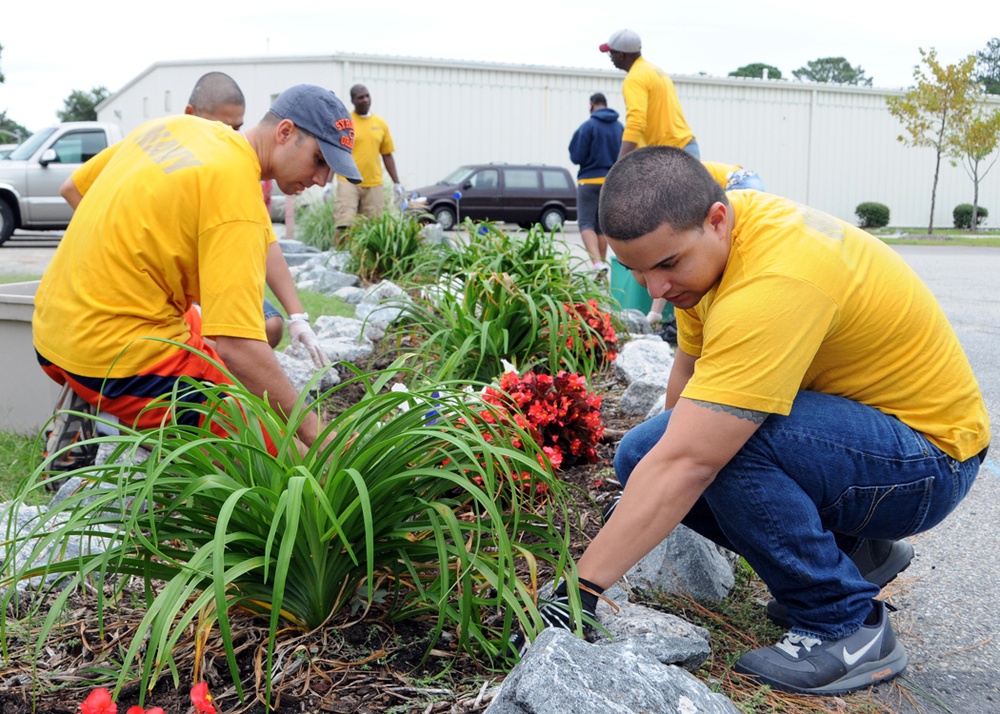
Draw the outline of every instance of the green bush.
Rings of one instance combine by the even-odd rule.
[[[965,203],[957,205],[953,212],[954,227],[961,229],[970,229],[972,226],[972,204]],[[977,206],[977,215],[976,226],[978,227],[988,215],[987,209],[982,206]]]
[[[295,221],[295,237],[304,243],[325,251],[332,247],[335,234],[335,224],[333,216],[333,200],[325,198],[313,200],[305,200],[301,199],[296,200]]]
[[[890,220],[890,211],[889,207],[883,204],[875,202],[863,202],[856,207],[856,214],[859,220],[859,226],[863,228],[879,228],[887,226]]]
[[[383,279],[398,281],[411,279],[422,245],[422,224],[416,217],[387,212],[375,218],[360,216],[337,238],[337,244],[351,253],[351,260],[346,269],[359,275],[362,280],[373,283]]]

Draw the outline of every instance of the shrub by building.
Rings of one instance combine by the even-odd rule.
[[[857,206],[855,211],[861,228],[880,228],[888,225],[890,218],[890,211],[889,207],[883,204],[875,202],[863,202]]]
[[[961,229],[970,229],[972,226],[972,212],[973,208],[972,204],[964,203],[956,206],[953,212],[954,227]],[[976,227],[980,226],[988,215],[987,209],[982,206],[977,206],[976,211]]]

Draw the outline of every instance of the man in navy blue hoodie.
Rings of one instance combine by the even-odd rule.
[[[617,159],[622,140],[623,126],[618,120],[619,113],[607,107],[605,95],[596,92],[590,98],[590,118],[576,130],[569,145],[570,159],[581,167],[578,173],[578,223],[584,245],[592,260],[595,271],[604,272],[610,271],[606,262],[607,241],[600,229],[598,206],[600,191],[608,172]]]

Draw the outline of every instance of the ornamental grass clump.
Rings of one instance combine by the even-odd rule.
[[[485,389],[484,400],[502,409],[505,413],[505,420],[512,421],[531,435],[555,470],[583,462],[596,463],[598,459],[596,448],[604,430],[600,415],[601,397],[588,391],[586,381],[581,375],[560,371],[553,376],[545,373],[529,372],[520,377],[515,371],[504,372],[498,387]]]
[[[415,268],[418,264],[423,243],[421,222],[412,216],[395,212],[386,212],[375,218],[360,216],[338,236],[337,245],[350,252],[351,258],[346,270],[357,274],[363,281],[374,283],[383,279],[413,281]]]
[[[504,361],[514,363],[521,369],[538,367],[553,374],[561,368],[589,375],[597,370],[600,360],[581,340],[573,341],[563,336],[578,334],[582,323],[577,313],[563,309],[563,303],[549,292],[509,274],[475,272],[424,292],[412,301],[400,304],[402,313],[389,333],[400,347],[412,352],[420,366],[419,372],[433,382],[452,380],[469,383],[489,384],[504,372]]]
[[[41,620],[34,649],[37,658],[76,589],[93,598],[101,629],[107,611],[133,577],[142,582],[146,611],[135,638],[96,665],[117,673],[115,691],[136,678],[147,693],[167,668],[179,680],[174,648],[194,628],[201,643],[217,627],[237,693],[244,696],[230,615],[235,607],[259,615],[269,624],[257,695],[271,701],[273,653],[281,638],[321,627],[354,602],[371,608],[376,592],[388,617],[418,617],[430,627],[428,652],[447,629],[452,644],[486,662],[511,657],[506,644],[514,626],[535,629],[541,622],[535,602],[538,568],[574,578],[568,529],[570,498],[537,458],[539,451],[527,432],[503,418],[472,430],[464,426],[495,407],[449,383],[399,393],[386,388],[406,375],[400,364],[371,376],[358,372],[319,398],[319,404],[341,389],[363,385],[363,398],[329,421],[316,443],[302,454],[278,413],[237,383],[221,388],[189,382],[165,397],[173,408],[200,411],[205,427],[165,423],[159,429],[142,432],[123,427],[121,436],[96,439],[117,444],[108,462],[85,472],[90,486],[51,506],[24,533],[7,532],[7,559],[3,562],[0,634],[5,656],[14,584],[35,577],[48,584],[18,603],[22,616]],[[514,471],[548,487],[548,508],[538,509],[510,479]],[[62,560],[75,538],[99,540],[105,548]],[[40,473],[18,493],[12,508],[29,503],[44,487]],[[287,421],[294,429],[303,419],[308,407],[300,400]],[[151,453],[140,465],[126,465],[140,447]],[[13,566],[14,550],[32,555],[22,567]],[[216,435],[208,426],[222,420],[230,435]],[[52,583],[61,579],[70,586],[57,592]],[[190,401],[195,392],[205,403]]]

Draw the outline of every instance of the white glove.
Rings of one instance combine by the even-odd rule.
[[[651,310],[651,311],[647,313],[646,318],[647,322],[652,326],[656,325],[657,323],[662,322],[663,317],[661,312],[656,312]]]
[[[307,313],[290,314],[288,328],[293,350],[297,353],[304,349],[311,359],[317,369],[321,369],[331,362],[323,350],[315,333],[309,323],[309,317]]]
[[[398,183],[393,183],[393,194],[394,198],[398,200],[402,197],[404,193],[404,189],[402,185]]]

